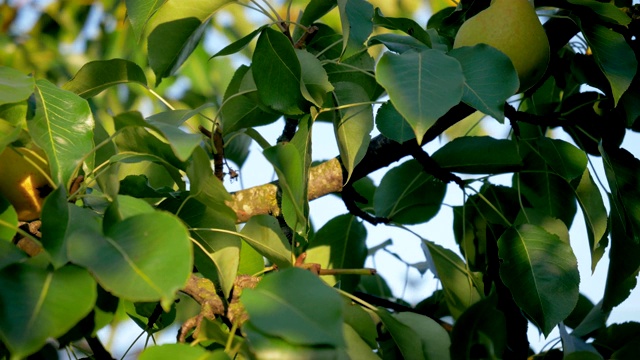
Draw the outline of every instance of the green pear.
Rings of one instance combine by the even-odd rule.
[[[506,54],[511,60],[518,74],[520,82],[519,92],[525,91],[535,84],[544,74],[548,65],[550,52],[548,39],[533,7],[528,0],[492,0],[490,6],[464,22],[457,33],[453,47],[471,46],[482,43],[492,46]]]

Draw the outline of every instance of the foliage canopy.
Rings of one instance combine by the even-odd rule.
[[[526,332],[529,321],[546,336],[558,326],[563,346],[537,354],[584,358],[627,358],[638,351],[640,323],[609,324],[606,319],[613,308],[624,302],[636,285],[640,262],[640,161],[621,145],[626,133],[640,129],[640,93],[638,69],[640,7],[625,0],[603,2],[592,0],[534,1],[552,48],[547,74],[527,92],[514,95],[520,81],[508,56],[487,44],[451,49],[459,25],[489,5],[489,0],[461,1],[455,6],[440,5],[424,26],[416,18],[417,1],[386,2],[358,0],[262,1],[206,0],[126,1],[106,0],[97,3],[53,1],[26,32],[19,29],[25,9],[2,4],[0,50],[0,153],[21,148],[41,149],[48,163],[46,190],[36,189],[44,200],[39,221],[21,222],[13,204],[0,195],[0,358],[21,359],[30,355],[55,356],[56,346],[94,358],[112,358],[96,332],[129,316],[148,336],[178,324],[178,343],[145,347],[140,359],[320,358],[413,359],[523,358],[532,355]],[[367,249],[365,221],[400,228],[420,238],[426,263],[411,265],[438,278],[442,288],[416,305],[394,298],[383,278],[364,267],[366,259],[389,244]],[[454,207],[451,227],[462,256],[411,228],[432,220],[443,205],[448,183],[457,184],[466,199]],[[592,271],[608,249],[610,261],[603,298],[595,305],[582,296],[574,243],[588,243]],[[255,141],[279,180],[230,194],[225,178],[234,181],[242,168]],[[349,212],[338,214],[318,230],[311,227],[309,201],[331,193],[340,194]],[[339,153],[336,158],[314,164],[311,143],[313,127],[320,122],[332,124]],[[231,42],[216,53],[208,53],[201,39],[224,34]],[[496,121],[510,124],[511,132],[503,137],[483,133],[483,124]],[[275,141],[262,136],[260,125],[283,123],[282,135]],[[431,155],[422,147],[440,136],[448,139]],[[571,226],[585,227],[587,238],[568,240]],[[511,185],[496,185],[493,176],[510,174]],[[2,163],[1,173],[21,169],[22,163]],[[87,39],[81,24],[93,24],[97,35]],[[375,185],[368,174],[384,168],[382,180]],[[595,177],[594,162],[604,166],[606,179]],[[84,55],[68,55],[73,39]],[[257,23],[248,20],[255,12],[265,16]],[[233,62],[236,57],[247,58],[247,65]]]

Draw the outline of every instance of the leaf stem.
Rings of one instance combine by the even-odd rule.
[[[355,302],[356,302],[372,311],[377,312],[378,308],[371,304],[347,292],[337,288],[334,288],[337,292]]]

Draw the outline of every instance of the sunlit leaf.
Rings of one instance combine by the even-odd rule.
[[[168,309],[174,300],[175,293],[184,286],[192,269],[192,250],[187,229],[179,219],[169,213],[156,211],[152,213],[146,213],[130,217],[109,227],[104,234],[86,229],[75,231],[68,240],[68,250],[71,261],[86,267],[91,271],[102,286],[114,295],[133,301],[161,301],[164,309]]]
[[[300,63],[291,43],[285,35],[280,32],[270,28],[265,28],[259,36],[252,61],[251,69],[260,100],[269,107],[284,114],[293,115],[302,113],[301,106],[304,100],[300,87],[302,79]]]
[[[525,224],[509,229],[498,239],[499,255],[502,260],[500,268],[500,276],[505,285],[509,288],[516,303],[531,319],[546,336],[557,324],[568,316],[576,305],[578,298],[578,287],[580,279],[577,267],[577,261],[569,243],[539,227],[534,225]]]
[[[243,37],[228,45],[210,57],[210,59],[220,56],[225,56],[234,54],[240,51],[246,47],[267,25],[264,25],[259,27],[255,30]]]
[[[367,256],[366,239],[367,231],[363,224],[356,219],[353,215],[345,214],[333,218],[317,231],[313,239],[310,243],[307,253],[306,263],[316,263],[327,269],[357,269],[363,267]],[[349,275],[335,276],[324,276],[323,278],[329,285],[334,286],[339,280],[341,289],[350,292],[354,290],[359,280],[359,276]]]
[[[278,223],[274,217],[266,215],[258,215],[252,217],[245,225],[241,231],[244,240],[262,255],[280,268],[286,268],[292,266],[291,257],[291,249],[288,241],[282,232]]]
[[[156,87],[163,78],[173,75],[189,56],[198,44],[205,30],[212,15],[219,9],[234,0],[168,0],[158,8],[154,6],[157,11],[149,21],[145,29],[145,33],[148,38],[148,49],[149,63],[156,76]]]
[[[344,346],[342,326],[342,301],[337,293],[308,271],[297,268],[290,268],[266,275],[254,289],[244,289],[241,299],[249,315],[251,325],[267,334],[277,336],[290,343],[302,345],[323,345],[333,347]]]
[[[318,107],[322,106],[325,95],[334,89],[328,78],[327,74],[320,61],[312,54],[306,51],[296,49],[295,51],[301,67],[301,86],[300,86],[303,97]]]
[[[0,301],[3,305],[0,318],[0,339],[15,358],[22,358],[35,352],[46,344],[47,339],[59,337],[69,330],[93,309],[97,295],[95,281],[86,270],[70,264],[54,271],[42,268],[31,264],[24,263],[11,265],[0,270]]]
[[[257,89],[253,81],[253,77],[249,67],[243,65],[238,68],[234,74],[229,85],[225,91],[223,105],[221,111],[221,118],[223,134],[229,134],[237,130],[245,128],[269,124],[277,120],[280,116],[280,114],[265,111],[266,106],[260,104],[257,95]]]
[[[5,66],[0,66],[0,105],[18,102],[26,99],[33,93],[35,85],[35,81],[33,77],[29,75],[25,75],[19,71]]]
[[[416,332],[413,328],[399,320],[384,309],[379,308],[376,312],[382,322],[387,329],[401,353],[404,359],[412,360],[413,359],[418,360],[425,359],[426,354],[422,351],[417,349],[418,344],[422,343],[420,336]]]
[[[461,65],[455,58],[448,56],[439,50],[427,50],[419,52],[411,51],[398,55],[387,52],[382,57],[377,65],[376,79],[387,91],[391,101],[400,114],[408,121],[414,131],[417,141],[421,142],[424,134],[433,124],[436,120],[446,113],[450,108],[458,104],[462,98],[464,79]]]
[[[173,344],[165,344],[154,346],[150,346],[140,353],[139,360],[171,360],[175,359],[188,360],[229,360],[231,359],[224,351],[220,349],[213,351],[208,351],[202,347],[181,343],[177,343]]]
[[[301,229],[306,229],[308,208],[305,178],[305,161],[295,145],[291,143],[281,144],[265,149],[263,153],[269,162],[273,165],[278,177],[283,193],[283,202],[286,197],[289,204],[286,213],[283,214],[289,226],[297,231]]]
[[[446,185],[425,172],[420,164],[415,160],[410,160],[388,171],[383,178],[374,195],[374,204],[376,216],[387,218],[394,222],[405,224],[413,224],[425,222],[437,214],[439,210],[446,191]]]
[[[176,213],[189,227],[192,238],[198,242],[199,246],[194,246],[194,263],[200,273],[219,285],[224,295],[228,297],[231,290],[238,271],[241,241],[239,237],[228,232],[236,232],[235,219],[235,213],[223,204],[215,207],[208,206],[199,201],[190,199],[186,203],[180,200],[166,200],[159,206],[163,209]],[[226,232],[220,232],[215,230],[226,230]],[[211,180],[218,181],[216,178]]]
[[[130,61],[122,59],[114,59],[110,60],[101,60],[89,62],[84,65],[69,82],[65,83],[62,87],[65,90],[70,91],[84,98],[90,98],[98,94],[108,88],[119,84],[136,83],[146,87],[147,85],[147,80],[143,70],[136,64]]]
[[[37,81],[35,94],[36,102],[36,112],[34,117],[27,122],[30,133],[36,145],[44,150],[47,155],[53,180],[57,183],[67,186],[80,167],[81,162],[87,164],[90,170],[93,166],[93,156],[85,157],[93,148],[93,138],[94,120],[88,104],[86,100],[71,92],[60,89],[47,80],[42,79]]]
[[[363,50],[365,42],[373,30],[373,6],[369,3],[363,0],[337,0],[342,27],[343,37],[343,49],[341,59],[346,59]]]
[[[67,251],[65,241],[65,236],[69,224],[70,210],[66,191],[63,187],[59,187],[46,197],[43,206],[41,220],[42,220],[41,231],[43,233],[41,242],[43,246],[51,256],[51,261],[55,268],[60,268],[68,262]]]
[[[364,157],[371,138],[370,134],[373,129],[374,124],[372,107],[365,103],[369,101],[366,92],[358,84],[343,82],[335,83],[334,100],[337,106],[346,107],[337,111],[341,115],[334,118],[334,129],[341,157],[341,161],[348,174],[347,180],[349,179],[352,172],[355,167]],[[364,103],[363,105],[349,106],[351,104]]]
[[[441,359],[445,360],[450,358],[449,354],[451,343],[450,336],[444,328],[434,320],[426,316],[411,312],[401,312],[394,315],[397,320],[409,327],[419,336],[425,360],[430,359],[436,360]]]
[[[447,304],[452,316],[456,319],[472,305],[480,300],[483,294],[482,283],[477,275],[469,272],[461,258],[452,251],[432,242],[428,240],[423,240],[421,246],[428,262],[432,263],[436,271],[435,275],[442,283]]]
[[[14,208],[8,200],[0,193],[0,241],[11,242],[13,238],[16,233],[18,225],[18,216]]]
[[[198,147],[194,152],[186,171],[190,181],[190,196],[195,198],[209,207],[213,208],[229,217],[234,218],[235,214],[224,202],[231,199],[230,195],[224,187],[221,181],[214,176],[211,166],[211,162],[204,149]]]
[[[180,161],[186,161],[191,155],[195,148],[199,146],[203,140],[202,135],[188,132],[181,128],[188,119],[190,114],[179,110],[167,111],[146,118],[147,126],[160,132],[166,139],[171,146],[176,156]]]
[[[176,315],[175,302],[168,311],[158,311],[159,304],[156,302],[136,302],[124,301],[124,309],[126,313],[137,326],[151,334],[153,334],[170,326],[175,321]]]
[[[373,360],[379,360],[380,358],[368,345],[358,334],[350,325],[344,324],[343,329],[347,350],[348,357],[352,359]]]
[[[151,17],[159,7],[163,5],[166,0],[125,0],[127,11],[127,16],[132,26],[136,39],[139,41],[143,34],[144,29]]]

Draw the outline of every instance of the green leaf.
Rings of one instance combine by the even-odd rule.
[[[25,75],[19,71],[9,67],[0,66],[0,105],[22,101],[28,98],[34,92],[35,81],[33,77],[29,75]]]
[[[114,295],[133,301],[160,301],[165,311],[173,304],[175,293],[184,286],[191,272],[193,254],[188,232],[180,220],[169,213],[156,211],[152,213],[144,213],[130,217],[109,227],[103,234],[85,229],[74,232],[68,240],[68,250],[71,261],[88,268],[103,287]]]
[[[439,210],[446,191],[446,185],[425,172],[420,164],[415,160],[410,160],[388,171],[384,176],[374,194],[374,205],[376,216],[383,217],[400,224],[415,224],[425,222],[435,216]]]
[[[244,240],[256,250],[270,261],[275,264],[280,268],[284,268],[291,267],[291,249],[288,241],[282,232],[276,218],[268,215],[258,215],[252,217],[241,230],[241,234]]]
[[[609,254],[610,259],[608,273],[603,300],[603,311],[607,312],[624,301],[637,284],[637,278],[640,267],[640,202],[640,191],[637,180],[640,176],[640,161],[625,149],[605,149],[601,147],[601,151],[606,175],[611,192],[609,199],[611,206],[611,211],[609,216],[611,233],[611,246]]]
[[[432,47],[431,43],[431,39],[426,30],[422,26],[412,19],[388,17],[383,16],[379,8],[376,8],[373,18],[373,24],[392,30],[399,30],[409,35],[430,49]]]
[[[17,231],[18,225],[18,217],[16,212],[14,208],[8,200],[0,193],[0,242],[5,241],[9,243],[12,241]]]
[[[369,347],[375,349],[377,346],[376,338],[379,336],[376,328],[376,324],[373,319],[372,315],[368,311],[364,310],[362,306],[357,304],[346,298],[343,298],[343,312],[344,324],[349,326],[353,330],[367,343]]]
[[[309,218],[309,206],[308,195],[310,167],[312,163],[311,154],[312,126],[314,121],[311,116],[304,116],[298,123],[298,129],[290,142],[297,150],[302,163],[302,169],[298,171],[302,175],[300,180],[301,188],[294,191],[300,193],[300,197],[295,197],[283,196],[281,207],[286,223],[300,236],[294,240],[307,242],[310,227]],[[299,218],[298,207],[302,208],[303,219]]]
[[[136,64],[130,61],[122,59],[113,59],[111,60],[101,60],[89,62],[82,66],[82,67],[71,80],[63,85],[62,89],[72,92],[86,99],[93,97],[108,88],[119,84],[132,83],[137,83],[147,88],[147,80],[143,70]]]
[[[337,0],[339,10],[343,36],[343,47],[341,59],[346,59],[360,52],[365,48],[364,43],[373,31],[373,19],[374,12],[371,4],[363,0]]]
[[[435,360],[446,359],[450,358],[449,352],[451,344],[451,340],[448,333],[442,326],[432,319],[416,313],[410,312],[401,312],[393,315],[397,320],[409,327],[419,336],[425,360],[431,359]]]
[[[139,41],[149,20],[156,11],[163,5],[166,0],[125,0],[127,11],[127,16],[130,22],[137,41]]]
[[[175,213],[189,226],[192,238],[201,246],[194,246],[194,262],[199,272],[219,285],[224,295],[228,297],[238,272],[241,241],[239,237],[228,232],[236,232],[235,213],[222,204],[216,207],[207,206],[199,201],[191,199],[186,202],[167,199],[159,207]],[[219,228],[227,232],[218,232]],[[264,268],[264,262],[260,268]]]
[[[301,92],[301,66],[293,46],[286,36],[280,32],[266,27],[259,36],[252,61],[251,69],[259,97],[262,102],[273,109],[284,114],[291,115],[302,114],[301,106],[305,100]]]
[[[393,105],[390,101],[386,101],[378,110],[375,119],[377,129],[386,137],[399,143],[401,143],[415,138],[415,135],[409,124]]]
[[[337,5],[336,0],[310,0],[305,8],[299,21],[301,25],[306,26],[312,25],[318,19],[325,15]],[[298,27],[296,27],[296,31],[298,31]]]
[[[552,139],[543,137],[535,140],[535,143],[527,143],[532,147],[532,151],[542,159],[548,168],[549,168],[558,175],[567,180],[571,180],[582,176],[587,167],[587,157],[584,151],[565,141],[557,139]]]
[[[166,344],[147,347],[140,355],[139,360],[172,360],[176,359],[187,360],[229,360],[231,359],[223,350],[219,349],[212,352],[207,350],[202,347],[183,343],[177,343],[173,344]]]
[[[597,1],[589,0],[568,0],[569,3],[589,8],[593,11],[593,14],[599,17],[603,20],[609,22],[620,25],[628,25],[632,20],[622,9],[618,7],[613,3],[605,3]]]
[[[371,348],[359,335],[352,327],[346,324],[343,324],[343,329],[347,350],[347,354],[350,359],[373,360],[378,360],[381,358],[375,354]]]
[[[405,324],[386,310],[382,308],[378,308],[376,313],[392,337],[400,351],[404,359],[410,360],[414,359],[419,360],[425,359],[425,353],[420,349],[416,349],[417,345],[422,343],[422,339],[413,328],[406,324]]]
[[[457,138],[446,144],[435,152],[432,157],[442,168],[453,172],[457,172],[469,174],[491,174],[508,173],[516,171],[522,168],[523,164],[516,143],[510,140],[501,139],[497,139],[487,136],[479,137],[465,136]]]
[[[307,216],[308,212],[308,205],[306,189],[306,173],[304,160],[294,144],[290,143],[283,144],[281,143],[264,150],[263,154],[273,166],[278,176],[279,184],[282,189],[283,195],[283,203],[288,202],[286,212],[283,204],[283,214],[288,225],[298,233],[303,229],[307,229],[308,220]]]
[[[280,114],[265,111],[266,106],[262,105],[257,98],[257,90],[249,67],[242,65],[237,69],[232,78],[230,83],[225,92],[221,114],[222,131],[225,135],[241,129],[265,125],[276,121],[280,116]]]
[[[465,79],[462,101],[480,111],[502,122],[504,121],[504,104],[509,97],[516,93],[519,87],[518,75],[510,59],[502,52],[486,44],[479,44],[472,47],[463,47],[451,50],[448,54],[460,62]]]
[[[222,49],[213,55],[209,58],[210,60],[216,57],[223,56],[231,55],[236,53],[240,51],[246,47],[260,32],[269,25],[263,25],[258,28],[247,35],[241,38],[226,46]]]
[[[340,153],[341,161],[348,173],[347,182],[357,164],[363,159],[371,139],[370,133],[373,129],[374,123],[372,106],[368,104],[353,106],[348,105],[369,102],[368,97],[364,89],[355,83],[339,82],[341,83],[335,83],[334,98],[336,105],[345,108],[338,110],[339,116],[334,118],[334,131],[337,140]]]
[[[204,149],[197,147],[193,153],[191,160],[186,170],[190,183],[190,197],[194,198],[208,206],[215,209],[228,217],[235,219],[235,212],[226,205],[225,201],[230,200],[231,196],[227,191],[221,181],[214,176],[209,158]]]
[[[500,276],[505,285],[509,288],[517,305],[522,309],[543,333],[546,337],[556,325],[570,314],[577,302],[579,293],[578,288],[580,279],[577,267],[577,261],[569,243],[564,241],[556,235],[550,233],[538,226],[527,224],[523,224],[507,230],[498,240],[499,254],[502,261],[500,268]]]
[[[528,201],[531,207],[544,212],[551,217],[557,218],[561,220],[570,228],[577,210],[574,191],[566,180],[548,170],[542,170],[538,171],[534,170],[535,171],[516,173],[513,179],[513,187],[520,190],[521,199]]]
[[[41,228],[42,236],[41,242],[44,248],[51,256],[51,262],[56,269],[65,265],[68,261],[67,251],[65,241],[65,237],[69,223],[70,213],[66,190],[61,186],[57,186],[59,187],[47,196],[43,205],[41,218],[42,222]]]
[[[609,81],[613,94],[615,106],[629,87],[637,71],[638,66],[638,62],[632,49],[622,34],[604,26],[596,24],[588,24],[585,22],[580,22],[581,29],[597,63]]]
[[[263,271],[265,266],[264,259],[262,255],[256,250],[246,241],[242,240],[239,257],[239,263],[237,273],[239,275],[254,275],[259,273]]]
[[[562,342],[564,357],[568,359],[571,357],[573,359],[597,359],[604,359],[595,349],[592,344],[588,343],[584,340],[567,332],[566,327],[563,322],[559,324],[559,331]]]
[[[633,358],[637,354],[638,346],[638,340],[640,337],[640,323],[630,321],[622,323],[610,325],[598,333],[593,343],[594,347],[607,359],[618,359]]]
[[[234,1],[232,0],[168,0],[158,8],[154,6],[157,10],[154,16],[150,19],[146,29],[148,40],[148,49],[149,63],[156,76],[156,87],[163,78],[173,75],[194,50],[207,27],[210,19],[214,13],[225,5]]]
[[[170,326],[175,321],[176,315],[176,308],[174,303],[169,311],[158,311],[159,304],[156,302],[139,302],[135,303],[128,301],[124,301],[124,310],[131,320],[143,330],[150,334],[153,334]],[[153,317],[153,325],[149,328],[150,321]]]
[[[430,48],[419,40],[411,36],[389,33],[385,33],[383,34],[375,35],[370,38],[367,45],[370,47],[374,45],[381,44],[387,47],[391,51],[401,54],[411,50],[422,51]]]
[[[459,317],[455,323],[451,335],[451,358],[456,360],[469,359],[473,358],[473,354],[485,353],[489,359],[501,358],[506,347],[506,342],[507,334],[505,317],[503,312],[497,309],[497,296],[491,296],[476,303],[472,306]],[[480,347],[484,348],[484,352],[477,349]]]
[[[94,120],[88,104],[86,100],[71,92],[60,89],[47,80],[41,79],[36,82],[35,96],[36,100],[36,109],[35,116],[27,122],[30,133],[36,145],[44,150],[47,155],[53,180],[58,184],[68,186],[79,169],[81,160],[88,166],[87,170],[91,170],[93,166],[93,156],[85,157],[93,148],[93,138]]]
[[[587,167],[578,184],[577,180],[572,186],[575,190],[576,198],[582,212],[589,241],[589,247],[591,255],[591,271],[595,271],[596,265],[602,257],[608,242],[607,233],[608,235],[608,218],[601,193],[594,181]]]
[[[333,218],[317,231],[307,250],[306,263],[316,263],[321,265],[325,269],[357,269],[363,267],[367,256],[366,238],[367,232],[363,224],[357,220],[357,218],[350,214],[345,214]],[[331,287],[340,282],[340,288],[348,292],[353,292],[359,281],[359,276],[349,275],[335,276],[331,275],[322,277]]]
[[[482,283],[477,275],[468,271],[462,259],[452,251],[423,238],[421,246],[426,258],[429,263],[433,264],[432,269],[435,268],[434,274],[442,283],[446,301],[452,316],[455,320],[470,307],[481,299],[483,294]]]
[[[330,61],[324,63],[324,67],[331,83],[336,84],[340,82],[349,82],[360,85],[367,93],[370,101],[378,99],[384,90],[376,81],[374,73],[375,65],[375,61],[368,52],[362,52],[340,62]]]
[[[266,275],[254,289],[244,289],[241,300],[249,315],[249,323],[256,328],[266,334],[279,337],[292,344],[307,345],[323,345],[333,347],[339,347],[344,346],[342,326],[342,301],[337,293],[308,271],[297,268],[290,268]]]
[[[6,239],[0,239],[0,257],[0,270],[7,266],[15,263],[22,262],[28,259],[28,255],[22,251],[16,246],[12,243],[8,241],[3,241]]]
[[[35,352],[45,345],[47,339],[59,337],[69,330],[93,309],[97,297],[96,283],[88,272],[84,269],[71,265],[63,267],[54,271],[41,268],[31,264],[24,263],[11,265],[0,270],[0,301],[3,305],[2,317],[0,315],[0,339],[7,347],[13,358],[22,358]]]
[[[334,89],[332,85],[329,81],[328,76],[320,61],[312,54],[304,50],[294,49],[301,67],[301,82],[300,89],[304,98],[318,107],[322,107],[324,99],[326,94]]]
[[[151,116],[146,119],[147,127],[156,130],[162,134],[172,148],[177,158],[182,161],[187,161],[193,152],[195,148],[199,146],[203,140],[203,136],[200,134],[189,133],[180,128],[193,115],[193,112],[184,110],[174,110],[159,113]]]
[[[399,113],[403,115],[413,129],[417,140],[420,144],[425,132],[443,115],[452,107],[458,104],[462,98],[464,79],[461,65],[457,60],[437,50],[426,50],[419,52],[412,51],[397,55],[388,52],[383,55],[377,66],[376,79],[387,91],[391,101]]]

